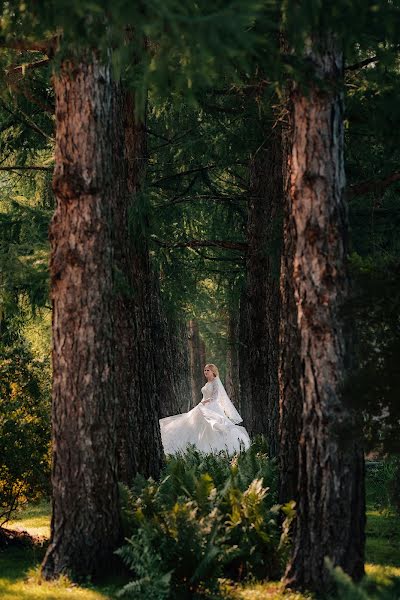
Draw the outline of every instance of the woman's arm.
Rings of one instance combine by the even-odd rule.
[[[212,402],[217,401],[218,397],[218,383],[216,377],[212,382],[212,387],[210,401]]]
[[[208,392],[208,389],[207,392],[207,398],[201,401],[204,405],[205,404],[216,401],[218,398],[218,384],[216,379],[215,379],[211,382],[211,386]]]

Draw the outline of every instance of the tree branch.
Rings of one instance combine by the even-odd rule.
[[[379,62],[380,58],[376,56],[372,56],[374,57],[367,58],[354,64],[345,66],[345,71],[353,71],[358,70],[370,64]]]
[[[172,138],[168,139],[169,138],[164,138],[165,142],[156,146],[152,147],[150,153],[151,155],[157,151],[167,146],[171,146],[175,144],[186,137],[186,136],[197,128],[193,127],[188,130]],[[152,132],[149,132],[154,135],[156,135]],[[162,136],[157,136],[160,137],[164,137]]]
[[[232,250],[239,251],[245,253],[247,252],[248,245],[246,243],[221,240],[192,240],[173,242],[165,242],[159,239],[152,235],[152,240],[162,247],[169,248],[182,248],[187,247],[191,248],[212,247],[222,248]]]
[[[395,171],[389,175],[384,178],[375,180],[370,179],[353,185],[349,187],[348,192],[348,196],[350,197],[362,195],[370,193],[379,193],[384,191],[392,184],[400,180],[400,171]]]
[[[18,170],[27,171],[31,170],[36,171],[53,171],[53,167],[41,166],[21,166],[16,165],[12,166],[3,166],[5,167],[0,166],[0,171],[14,171]]]
[[[213,165],[208,165],[194,168],[167,176],[163,177],[156,181],[151,184],[153,186],[159,185],[161,183],[175,179],[181,177],[205,171],[216,168],[219,165],[211,164]]]
[[[54,115],[55,111],[55,106],[41,100],[36,96],[31,93],[26,85],[20,86],[16,89],[20,89],[22,94],[30,101],[37,106],[44,112],[46,112],[49,114]]]
[[[183,194],[170,199],[171,200],[164,203],[160,203],[154,206],[155,209],[160,209],[167,208],[174,205],[189,202],[204,201],[208,201],[225,203],[229,204],[236,203],[241,204],[246,202],[248,198],[243,196],[233,195],[231,196],[227,194],[226,195],[220,194],[197,194],[193,196],[187,196]]]
[[[50,61],[49,57],[44,59],[25,64],[19,65],[15,67],[5,69],[6,75],[6,81],[9,81],[13,83],[17,81],[23,77],[26,70],[33,70],[41,67],[48,64]]]
[[[380,58],[377,56],[372,56],[374,57],[369,57],[363,60],[358,62],[351,65],[345,66],[345,71],[354,71],[362,68],[370,64],[379,62]],[[388,53],[397,52],[400,48],[400,44],[395,44],[392,48],[388,49]]]
[[[45,132],[38,126],[36,124],[30,117],[23,112],[20,108],[16,107],[17,111],[21,113],[22,117],[17,113],[16,113],[9,108],[7,106],[4,102],[0,100],[0,103],[7,112],[32,129],[47,139],[53,142],[53,138]]]
[[[198,255],[202,258],[209,261],[226,262],[232,262],[236,263],[241,260],[244,260],[240,257],[231,258],[227,257],[213,257],[208,255],[196,248],[193,248],[193,249],[197,255]]]
[[[180,203],[185,202],[185,198],[186,194],[190,191],[196,182],[199,174],[197,173],[182,193],[179,194],[166,203],[164,204],[159,204],[154,207],[155,209],[162,208],[166,206],[169,206]]]
[[[17,50],[22,52],[25,51],[41,52],[50,56],[54,54],[58,41],[60,35],[56,35],[52,37],[45,40],[35,41],[28,40],[24,39],[0,39],[0,47]]]

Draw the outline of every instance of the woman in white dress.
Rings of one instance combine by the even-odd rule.
[[[204,368],[204,374],[208,383],[201,389],[203,397],[200,403],[187,413],[172,416],[160,419],[161,436],[165,454],[172,454],[185,451],[189,445],[193,445],[202,452],[214,453],[225,449],[230,454],[249,447],[250,439],[246,429],[237,424],[243,422],[241,417],[230,400],[219,377],[218,368],[213,364],[207,364]]]

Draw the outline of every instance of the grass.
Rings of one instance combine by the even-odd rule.
[[[367,510],[367,520],[366,531],[367,535],[366,550],[367,561],[373,565],[384,565],[400,567],[400,519],[395,515],[385,515],[374,509]]]
[[[50,513],[51,509],[48,502],[43,501],[37,504],[28,505],[28,506],[18,511],[13,520],[7,524],[7,528],[19,531],[27,531],[30,535],[44,537],[48,539],[50,535]]]
[[[106,582],[102,585],[92,586],[93,585],[77,586],[64,577],[55,582],[46,582],[40,579],[40,565],[45,553],[44,546],[36,545],[32,547],[20,548],[8,548],[0,552],[0,600],[108,600],[116,597],[116,593],[121,586],[119,581]],[[50,506],[48,502],[42,502],[38,504],[28,506],[18,512],[14,519],[6,525],[8,529],[26,531],[33,536],[38,536],[48,539],[50,534]]]
[[[106,582],[102,585],[93,585],[78,586],[73,584],[65,577],[54,583],[41,581],[39,571],[45,548],[37,546],[33,548],[10,548],[0,552],[0,600],[88,600],[108,600],[116,598],[116,593],[123,584],[114,578],[112,582]],[[400,598],[400,519],[396,515],[385,512],[380,512],[376,509],[375,494],[370,488],[367,498],[367,536],[366,553],[367,563],[366,567],[367,577],[364,584],[374,597]],[[221,598],[228,600],[309,600],[312,596],[284,590],[281,583],[275,582],[252,584],[234,585],[224,582],[221,587]],[[44,502],[23,508],[7,528],[28,531],[31,535],[49,538],[50,516],[50,507],[48,503]]]
[[[398,515],[388,508],[387,503],[385,487],[382,475],[379,471],[367,472],[366,485],[367,518],[366,529],[366,552],[367,562],[373,565],[384,565],[400,567],[400,519]],[[384,503],[385,508],[382,507],[382,500],[386,500]],[[381,506],[381,510],[377,509]]]
[[[113,597],[104,591],[99,591],[93,588],[77,587],[66,578],[62,578],[55,582],[41,582],[39,575],[38,566],[43,556],[43,551],[35,549],[20,548],[16,549],[9,549],[0,553],[0,600],[104,600]]]
[[[296,592],[285,590],[280,582],[267,582],[269,583],[250,584],[222,587],[223,598],[226,597],[226,600],[305,600],[310,600],[313,596]]]

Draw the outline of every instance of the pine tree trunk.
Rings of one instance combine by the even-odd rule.
[[[200,371],[201,387],[203,386],[205,382],[203,374],[203,370],[205,365],[207,361],[206,356],[206,348],[204,340],[199,335],[199,355]]]
[[[114,160],[116,136],[113,126],[114,90],[110,69],[95,61],[76,65],[66,64],[54,78],[56,101],[56,144],[53,186],[58,203],[51,226],[51,288],[53,308],[53,466],[52,470],[53,504],[50,544],[43,563],[42,571],[45,578],[53,578],[64,572],[74,577],[95,575],[108,565],[120,536],[116,456],[118,407],[114,363],[113,290],[112,195],[119,164]]]
[[[192,399],[191,404],[188,408],[188,410],[198,404],[201,399],[201,389],[205,382],[203,375],[204,362],[205,358],[205,350],[204,343],[200,337],[198,324],[195,320],[190,320],[188,326],[189,349],[191,381]]]
[[[343,73],[343,57],[329,34],[325,40],[314,40],[308,51],[307,61],[314,66],[316,75],[324,80],[324,88],[311,84],[306,94],[296,87],[293,92],[293,132],[291,158],[290,196],[294,227],[294,255],[292,275],[297,309],[297,321],[300,333],[300,353],[302,365],[301,385],[303,401],[303,418],[300,445],[298,514],[292,559],[286,575],[287,585],[320,591],[326,588],[329,577],[323,558],[328,557],[356,580],[364,574],[364,482],[363,455],[357,439],[356,420],[341,394],[346,375],[346,341],[341,312],[348,293],[348,277],[346,267],[346,246],[347,220],[343,194],[345,182],[343,163],[343,114],[342,97],[338,89]]]
[[[281,275],[280,280],[281,302],[280,334],[279,345],[280,350],[279,363],[279,461],[280,471],[279,484],[280,488],[279,497],[281,504],[292,500],[297,501],[298,470],[299,456],[299,445],[302,421],[302,411],[303,405],[300,385],[301,371],[300,346],[300,335],[297,323],[297,310],[294,287],[293,270],[296,230],[291,207],[290,188],[292,116],[292,106],[288,97],[286,119],[282,127],[282,141],[284,201],[283,245],[281,259]]]
[[[232,313],[229,318],[228,331],[228,343],[226,377],[225,384],[226,382],[226,390],[229,397],[236,407],[240,408],[240,389],[239,366],[239,321],[237,315]]]
[[[173,369],[169,371],[173,372],[173,387],[176,407],[172,414],[181,413],[187,411],[188,402],[191,397],[191,387],[189,357],[189,351],[187,333],[187,327],[186,323],[179,321],[173,321],[172,318],[169,322],[172,333],[172,361]]]
[[[191,400],[191,385],[189,361],[189,349],[186,323],[178,321],[174,315],[167,314],[162,304],[158,284],[157,282],[154,297],[154,301],[152,329],[155,349],[154,360],[158,395],[160,399],[159,416],[161,418],[185,412]]]
[[[277,127],[273,132],[269,132],[269,138],[251,159],[250,196],[248,206],[248,247],[246,267],[246,289],[247,319],[246,362],[247,366],[246,383],[241,381],[242,386],[247,385],[246,398],[243,405],[245,422],[250,435],[263,434],[267,437],[270,456],[278,456],[278,423],[279,407],[278,366],[279,312],[280,308],[279,287],[279,271],[281,236],[282,182],[281,142]]]
[[[239,308],[239,342],[238,349],[240,386],[239,411],[243,419],[244,425],[249,432],[249,422],[251,419],[251,385],[249,381],[250,371],[248,360],[248,354],[247,350],[251,342],[251,333],[249,319],[249,306],[246,287],[245,285],[240,295]]]
[[[118,437],[119,479],[129,484],[137,473],[157,478],[162,462],[162,449],[158,419],[159,411],[159,400],[153,356],[158,346],[151,333],[153,315],[151,309],[155,303],[151,300],[156,291],[153,285],[154,277],[151,272],[147,239],[146,225],[147,215],[143,200],[140,194],[146,163],[146,146],[145,123],[136,121],[133,95],[118,85],[119,105],[115,113],[115,119],[119,124],[121,145],[117,155],[120,159],[121,173],[114,192],[114,233],[116,281],[115,290],[115,321],[117,341],[116,349],[116,374],[121,406],[119,417]]]

